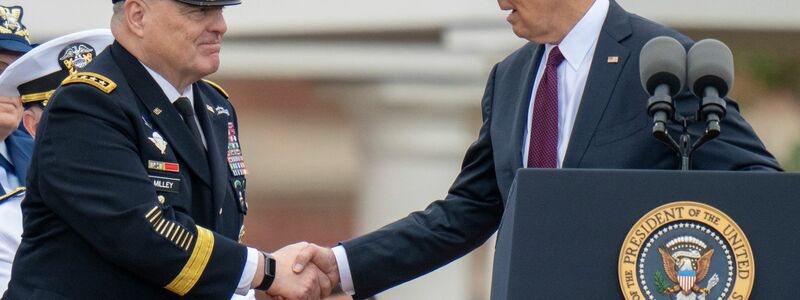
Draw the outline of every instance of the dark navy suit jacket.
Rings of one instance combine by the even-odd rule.
[[[544,47],[528,44],[517,50],[494,67],[489,78],[482,103],[483,123],[477,139],[468,149],[460,172],[444,200],[434,202],[423,211],[412,213],[407,217],[369,234],[342,243],[347,252],[357,299],[362,299],[429,272],[462,256],[485,242],[497,229],[517,169],[522,167],[521,152],[532,86]],[[664,35],[675,37],[689,49],[694,42],[677,32],[625,11],[612,0],[601,32],[583,96],[563,164],[563,168],[678,169],[679,161],[674,152],[651,136],[652,122],[646,111],[648,95],[644,92],[639,79],[639,53],[644,44],[654,37]],[[752,129],[740,115],[736,104],[728,99],[728,115],[723,123],[721,136],[701,148],[694,155],[693,168],[707,170],[780,170],[777,162],[766,150]],[[676,101],[678,107],[697,107],[698,99],[685,91]],[[690,129],[695,138],[703,131],[703,125]],[[607,64],[608,56],[619,56],[619,64]],[[679,128],[671,128],[672,132],[680,132]]]
[[[246,259],[246,247],[238,242],[246,209],[244,198],[244,175],[229,168],[228,159],[239,155],[236,114],[225,94],[207,82],[199,81],[193,84],[196,115],[206,137],[207,151],[198,146],[176,110],[143,66],[120,44],[114,43],[70,83],[59,88],[48,105],[38,131],[28,179],[28,191],[22,205],[24,231],[21,244],[14,261],[9,289],[2,299],[170,299],[184,297],[198,299],[229,299],[237,287]]]

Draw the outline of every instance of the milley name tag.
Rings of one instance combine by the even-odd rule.
[[[179,191],[180,185],[180,178],[174,178],[158,176],[149,175],[149,177],[153,183],[154,186],[157,191],[176,193],[180,192]]]

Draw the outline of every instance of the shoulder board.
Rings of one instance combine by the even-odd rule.
[[[204,82],[210,85],[216,89],[218,91],[227,99],[229,98],[229,96],[227,92],[220,86],[214,82],[211,81],[206,79],[202,79]]]
[[[88,72],[79,72],[69,76],[61,82],[61,86],[76,83],[81,83],[88,84],[106,93],[106,94],[110,94],[118,85],[112,81],[108,78],[102,75],[96,73]]]
[[[27,189],[24,187],[20,187],[2,196],[0,196],[0,205],[8,199],[25,191]]]

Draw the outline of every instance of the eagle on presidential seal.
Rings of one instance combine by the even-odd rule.
[[[662,259],[664,270],[668,279],[674,283],[674,286],[663,289],[662,292],[667,295],[671,295],[675,294],[677,300],[702,300],[716,284],[720,280],[716,274],[710,279],[706,288],[702,288],[698,285],[708,274],[712,258],[714,254],[714,249],[708,249],[704,242],[694,237],[688,236],[682,236],[674,239],[669,242],[662,248],[657,248],[660,254]]]

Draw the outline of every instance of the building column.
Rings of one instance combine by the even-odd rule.
[[[350,111],[358,124],[360,145],[358,195],[355,227],[357,235],[373,231],[415,211],[422,210],[431,202],[445,197],[450,186],[459,172],[464,153],[469,145],[477,136],[481,118],[479,104],[482,91],[474,89],[474,85],[465,90],[458,87],[435,86],[430,88],[429,93],[404,93],[413,89],[394,86],[374,86],[344,93]],[[379,295],[379,300],[404,299],[433,299],[444,300],[487,299],[491,276],[490,255],[486,250],[480,250],[429,274],[389,290]]]

